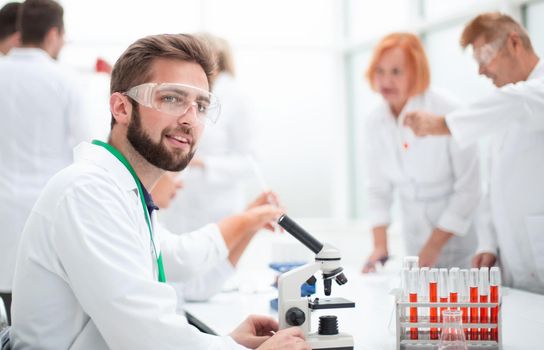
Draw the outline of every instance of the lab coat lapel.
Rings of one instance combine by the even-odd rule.
[[[390,164],[392,168],[391,174],[397,174],[398,178],[397,179],[398,182],[402,182],[405,178],[405,173],[404,169],[402,165],[402,161],[400,152],[401,148],[400,135],[396,124],[396,120],[390,111],[387,115],[382,121],[384,123],[384,127],[379,131],[382,133],[382,139],[386,148],[386,152],[390,153],[394,156],[390,158],[393,160]]]

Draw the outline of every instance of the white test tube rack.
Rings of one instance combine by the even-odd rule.
[[[502,350],[502,316],[501,307],[502,301],[500,297],[498,303],[489,302],[485,303],[455,302],[456,303],[444,302],[410,302],[401,300],[402,290],[394,290],[396,306],[396,350],[434,350],[438,349],[440,339],[430,339],[430,328],[442,328],[442,322],[431,323],[429,316],[418,316],[418,322],[410,322],[409,310],[412,306],[418,308],[418,315],[424,314],[429,315],[429,312],[423,313],[422,310],[429,310],[430,307],[437,308],[440,314],[440,307],[456,309],[461,308],[488,308],[488,318],[490,318],[491,308],[498,305],[498,316],[497,323],[462,323],[462,329],[468,328],[469,337],[466,341],[469,350]],[[474,340],[470,339],[470,328],[482,329],[488,329],[488,340]],[[418,328],[418,339],[410,339],[410,328]],[[491,329],[498,328],[498,340],[491,340]]]

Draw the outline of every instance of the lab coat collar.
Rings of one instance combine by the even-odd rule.
[[[528,80],[542,77],[544,76],[544,64],[540,58],[538,62],[535,66],[530,74],[528,78]]]
[[[86,142],[83,142],[74,148],[74,162],[89,162],[102,168],[108,172],[116,181],[123,190],[138,192],[137,185],[129,171],[116,157],[103,147]]]
[[[25,58],[32,58],[43,59],[51,61],[54,61],[52,57],[50,57],[48,53],[44,50],[40,48],[12,48],[9,52],[6,57]]]

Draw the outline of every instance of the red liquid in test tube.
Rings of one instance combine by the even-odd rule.
[[[478,282],[479,272],[477,268],[473,268],[470,270],[469,279],[470,303],[478,303]],[[479,320],[479,315],[477,307],[470,307],[470,323],[477,324]],[[478,340],[478,328],[470,328],[470,340]]]
[[[417,323],[418,321],[418,316],[417,307],[411,307],[410,310],[410,322],[413,323]],[[414,327],[413,327],[411,328],[410,329],[410,338],[413,339],[418,339],[418,328]],[[416,303],[417,301],[417,293],[410,293],[409,297],[409,301],[412,303]]]
[[[489,300],[488,295],[489,297],[489,268],[485,267],[480,268],[479,283],[480,303],[487,303]],[[488,312],[488,307],[480,307],[480,323],[484,324],[485,323],[489,323]],[[480,328],[480,340],[489,340],[489,333],[488,328]]]
[[[429,278],[429,299],[430,303],[436,303],[438,300],[438,269],[430,269]],[[430,323],[438,323],[438,311],[436,307],[430,307]],[[437,327],[430,327],[430,340],[437,340],[439,336],[438,329]]]
[[[466,269],[461,269],[459,277],[459,286],[460,302],[464,304],[469,303],[469,271]],[[469,322],[468,313],[468,307],[464,306],[460,308],[462,313],[462,323],[465,324]],[[463,328],[465,336],[465,339],[469,340],[468,328]]]
[[[418,292],[419,274],[419,268],[411,268],[409,276],[409,303],[417,303],[418,299],[417,290]],[[418,323],[418,307],[410,307],[410,323]],[[418,327],[410,327],[410,339],[414,340],[418,339]]]
[[[490,271],[490,302],[495,303],[499,303],[499,289],[501,281],[500,271],[498,267],[492,267]],[[491,323],[498,325],[498,321],[499,305],[491,307]],[[498,341],[498,328],[491,328],[491,340]]]

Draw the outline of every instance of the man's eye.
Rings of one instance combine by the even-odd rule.
[[[175,96],[170,95],[166,95],[161,97],[161,102],[172,104],[175,103],[179,103],[181,102],[180,98],[179,98]]]
[[[198,111],[202,113],[206,113],[208,109],[208,104],[200,102],[197,103],[198,107]]]

